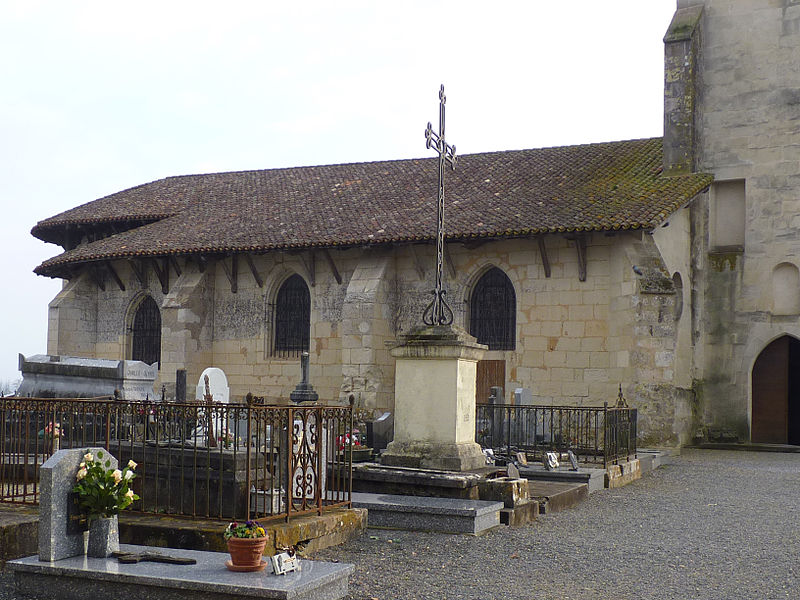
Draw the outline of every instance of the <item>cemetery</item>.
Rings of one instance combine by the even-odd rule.
[[[354,566],[301,559],[304,550],[341,542],[369,527],[479,535],[503,526],[519,527],[585,499],[589,492],[610,485],[611,467],[629,471],[637,464],[636,411],[627,408],[621,394],[615,407],[541,407],[526,402],[528,390],[516,390],[516,404],[504,405],[498,389],[486,405],[475,406],[475,366],[485,348],[456,326],[423,326],[397,342],[396,413],[373,419],[349,406],[320,403],[308,376],[308,354],[302,355],[301,379],[289,403],[269,405],[250,394],[240,402],[232,401],[222,369],[205,369],[192,401],[159,399],[129,400],[117,393],[104,398],[0,398],[0,500],[39,507],[38,554],[9,561],[19,593],[39,598],[79,598],[90,592],[105,595],[112,586],[133,598],[188,598],[199,590],[213,597],[340,598],[347,594],[347,579]],[[130,477],[131,515],[153,516],[146,527],[132,525],[127,515],[121,528],[116,513],[97,534],[96,520],[76,507],[72,485],[91,456],[110,456],[109,470],[127,464],[116,479]],[[224,522],[256,522],[263,540],[254,562],[244,565],[224,560],[220,531]],[[218,541],[165,537],[168,549],[119,541],[147,541],[154,529],[186,529],[171,519],[187,519]],[[48,358],[50,384],[68,391],[73,379],[85,376],[63,367],[72,361]],[[300,527],[292,538],[288,528],[303,518],[335,518],[338,538],[323,526]],[[435,418],[419,419],[423,406],[437,411]],[[258,571],[258,579],[243,580],[240,571]],[[353,464],[358,449],[365,451],[366,461]],[[217,534],[209,533],[209,524],[217,521]],[[392,429],[380,427],[387,419]]]

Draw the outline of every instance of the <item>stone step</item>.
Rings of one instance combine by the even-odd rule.
[[[539,503],[539,514],[548,514],[556,512],[572,507],[588,498],[588,485],[583,483],[560,482],[536,480],[530,480],[529,485],[529,491],[530,497]]]
[[[368,526],[372,527],[407,530],[479,535],[500,525],[500,510],[504,508],[503,502],[447,498],[441,498],[353,492],[352,497],[354,508],[366,508],[368,512]]]
[[[148,562],[121,564],[116,559],[88,558],[84,556],[63,559],[53,562],[42,562],[35,556],[8,562],[5,567],[14,571],[17,591],[26,597],[44,600],[84,600],[88,598],[124,598],[132,600],[189,600],[200,597],[209,599],[258,598],[305,600],[339,600],[348,594],[348,576],[355,570],[351,564],[301,560],[301,571],[274,576],[268,563],[263,571],[245,573],[229,571],[224,564],[230,557],[224,553],[136,546],[122,544],[121,550],[139,553],[146,551],[165,553],[171,556],[193,558],[198,562],[193,565],[177,565]]]

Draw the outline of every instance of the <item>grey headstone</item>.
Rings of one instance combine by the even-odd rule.
[[[528,388],[516,388],[514,393],[515,399],[515,405],[520,406],[529,406],[533,404],[532,391]]]
[[[369,444],[376,452],[386,448],[388,443],[392,441],[394,432],[394,420],[392,412],[385,412],[372,422],[367,422],[367,428]]]
[[[572,450],[568,450],[568,456],[571,466],[571,470],[575,471],[579,470],[579,466],[577,458],[573,452]]]
[[[39,559],[43,561],[53,561],[85,554],[85,535],[84,531],[74,532],[72,528],[68,528],[68,516],[71,499],[70,494],[76,482],[76,475],[87,449],[79,449],[60,450],[53,454],[40,468],[39,551]],[[103,452],[103,462],[108,458],[115,469],[118,461],[104,449],[94,447],[89,449],[97,458],[99,452]]]
[[[176,369],[176,381],[175,402],[182,403],[186,402],[187,376],[186,369]]]
[[[512,479],[520,479],[520,474],[519,469],[513,463],[507,464],[507,476]]]

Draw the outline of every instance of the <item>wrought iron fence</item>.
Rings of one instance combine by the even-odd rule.
[[[478,404],[476,418],[476,440],[482,447],[508,452],[524,451],[530,460],[540,460],[546,451],[566,452],[571,449],[581,462],[598,463],[604,466],[624,460],[629,460],[636,457],[637,419],[637,410],[625,407],[610,407],[606,404],[602,407],[536,406],[495,404]]]
[[[104,447],[123,464],[131,459],[139,464],[133,490],[141,497],[131,508],[139,512],[226,519],[290,517],[350,504],[351,494],[351,458],[343,443],[352,432],[352,407],[317,406],[271,406],[236,404],[133,402],[104,399],[79,400],[58,399],[0,398],[0,501],[36,504],[39,499],[39,467],[56,449]]]

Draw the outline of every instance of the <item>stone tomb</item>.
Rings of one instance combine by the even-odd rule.
[[[348,578],[355,568],[350,564],[300,560],[301,571],[274,576],[268,565],[262,572],[238,573],[229,571],[224,564],[228,557],[225,553],[147,547],[121,544],[121,551],[134,553],[155,552],[176,557],[196,559],[196,565],[180,565],[146,562],[122,564],[113,558],[104,559],[79,556],[52,562],[41,562],[35,556],[8,562],[8,567],[14,571],[16,589],[21,596],[44,600],[85,600],[89,598],[124,598],[128,600],[193,600],[200,597],[211,600],[228,600],[250,598],[260,598],[310,600],[339,600],[348,594]]]
[[[7,566],[14,574],[16,590],[20,596],[45,600],[84,600],[88,597],[107,598],[124,598],[128,600],[188,600],[199,597],[222,600],[237,598],[265,598],[323,600],[338,600],[347,595],[348,578],[354,569],[353,565],[302,560],[300,571],[276,576],[268,570],[251,573],[233,573],[224,566],[229,555],[223,553],[157,548],[143,546],[121,545],[120,551],[135,553],[152,552],[196,560],[196,565],[180,565],[144,562],[124,565],[113,558],[90,558],[85,555],[85,534],[80,526],[71,526],[70,495],[78,468],[86,449],[58,450],[41,468],[41,493],[39,545],[39,555],[7,562]],[[116,460],[101,448],[88,448],[94,455],[103,452],[103,460],[110,458],[116,467]]]
[[[447,498],[441,498],[352,492],[353,508],[366,508],[368,512],[368,526],[372,527],[416,531],[431,531],[447,533],[479,535],[500,526],[500,512],[504,507],[503,502]]]
[[[158,363],[150,365],[140,361],[99,359],[52,355],[35,355],[27,358],[19,354],[19,369],[24,377],[22,383],[17,391],[17,395],[23,397],[56,398],[84,398],[104,396],[112,396],[118,390],[120,399],[138,401],[154,398],[154,385],[158,372]]]

